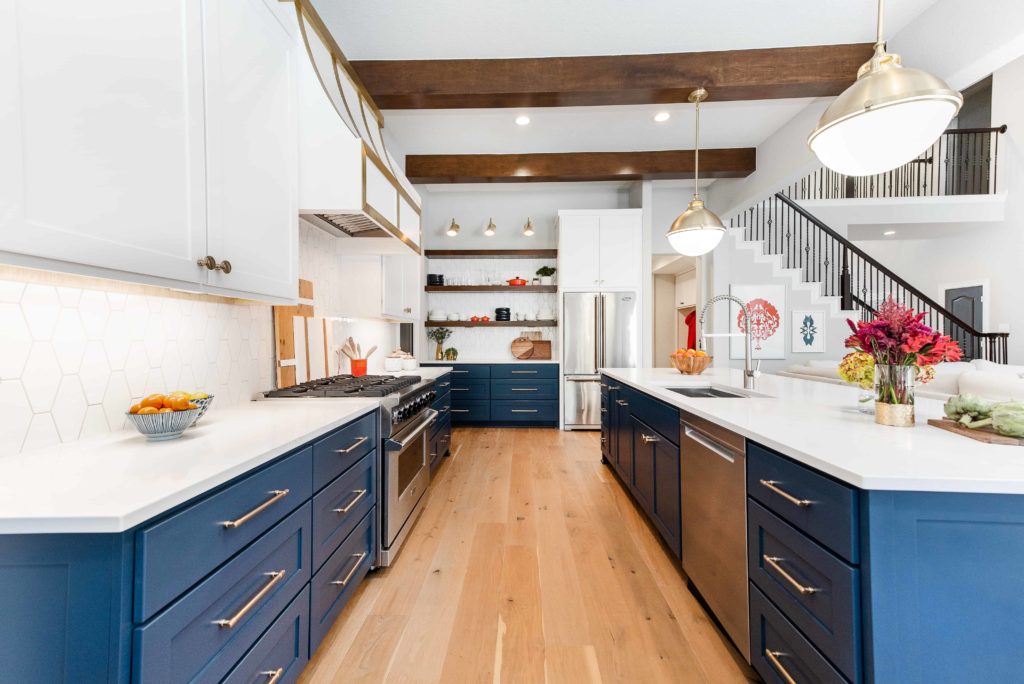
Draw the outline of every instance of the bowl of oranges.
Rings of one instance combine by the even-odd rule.
[[[702,350],[688,349],[679,349],[670,355],[670,359],[674,367],[681,373],[691,375],[698,375],[704,371],[711,363],[712,357]]]
[[[178,391],[167,394],[151,394],[130,408],[126,415],[137,430],[151,441],[159,441],[177,438],[196,421],[202,411],[199,405],[193,401],[189,393]]]

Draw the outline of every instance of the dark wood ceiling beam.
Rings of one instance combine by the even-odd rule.
[[[407,155],[405,173],[412,183],[456,183],[586,181],[676,179],[692,179],[694,174],[694,150],[670,150],[666,151],[601,152],[466,155],[462,154]],[[705,178],[743,178],[755,170],[756,152],[755,148],[701,149],[700,156],[700,177]]]
[[[806,97],[835,96],[854,80],[858,67],[872,56],[872,44],[852,44],[668,54],[504,59],[355,61],[351,64],[379,107],[388,109],[487,108],[614,105],[686,102],[688,94],[699,85],[708,88],[711,101],[751,100]]]

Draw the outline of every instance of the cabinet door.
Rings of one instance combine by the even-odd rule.
[[[601,215],[599,228],[600,240],[599,269],[600,273],[598,277],[602,288],[639,288],[641,284],[641,217],[635,214],[621,215]]]
[[[209,284],[240,292],[294,299],[296,292],[298,249],[296,67],[297,45],[294,6],[269,0],[205,0],[204,5],[204,50],[206,85],[208,192],[208,253],[218,261],[231,261],[231,274],[211,270]]]
[[[655,443],[648,440],[656,438],[656,433],[641,421],[633,417],[632,421],[633,433],[633,477],[631,481],[633,494],[645,512],[650,516],[652,512],[654,499],[654,457]]]
[[[338,288],[336,295],[338,299],[338,310],[336,315],[354,318],[380,318],[382,310],[383,282],[382,257],[378,255],[346,255],[337,260],[345,281],[355,286]]]
[[[405,320],[415,320],[419,315],[420,261],[418,255],[396,254],[383,256],[382,285],[383,295],[381,312],[384,317]]]
[[[666,543],[674,552],[677,558],[681,558],[681,547],[680,542],[681,532],[680,495],[681,490],[680,473],[680,455],[679,448],[659,434],[654,434],[658,441],[652,444],[654,461],[653,468],[654,485],[653,490],[653,501],[650,514],[653,521]]]
[[[600,218],[596,215],[564,215],[559,218],[558,280],[561,288],[594,289],[600,286],[599,263],[599,236]]]
[[[399,197],[399,228],[401,232],[416,244],[421,245],[421,218],[420,214],[414,206],[401,194]]]
[[[627,396],[621,392],[617,392],[614,409],[615,413],[615,462],[618,472],[628,486],[632,486],[633,470],[633,426]]]
[[[383,164],[378,162],[375,156],[366,149],[364,144],[365,165],[364,210],[374,218],[394,228],[398,228],[398,192],[394,185],[384,171]]]
[[[195,283],[206,281],[206,272],[195,263],[205,253],[206,239],[203,109],[202,19],[196,2],[184,0],[150,0],[143,11],[127,11],[124,3],[85,3],[74,0],[2,0],[0,10],[0,250],[53,260],[52,269],[88,273],[81,265]]]

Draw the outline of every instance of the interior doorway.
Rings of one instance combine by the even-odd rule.
[[[986,285],[982,283],[966,283],[946,286],[943,287],[943,300],[945,308],[955,316],[978,332],[985,332],[987,323],[986,318]],[[958,327],[950,326],[947,321],[943,332],[959,343],[964,353],[964,361],[980,357],[981,350],[974,348],[973,339]]]

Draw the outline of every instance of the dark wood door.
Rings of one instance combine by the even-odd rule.
[[[960,320],[974,328],[975,331],[983,332],[983,289],[981,285],[947,289],[945,293],[945,307]],[[947,324],[944,332],[959,343],[964,352],[965,361],[981,357],[981,350],[972,342],[973,338],[969,337],[959,326]]]

